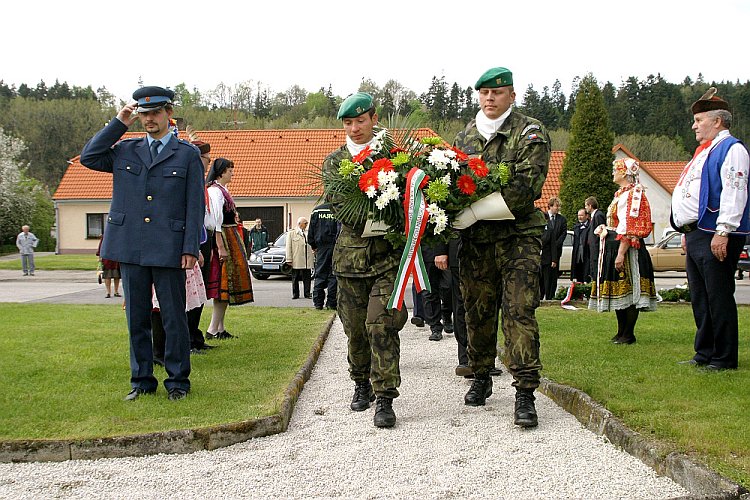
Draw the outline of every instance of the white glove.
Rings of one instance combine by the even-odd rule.
[[[473,203],[457,215],[452,225],[454,229],[466,229],[479,220],[514,220],[514,217],[504,200],[501,193],[496,191],[485,197]]]
[[[365,224],[365,226],[362,235],[363,238],[381,236],[385,235],[390,227],[385,222],[381,221],[375,221],[372,219],[368,219]]]

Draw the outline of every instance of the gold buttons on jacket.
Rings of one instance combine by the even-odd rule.
[[[152,201],[153,197],[150,195],[149,195],[146,197],[147,201]]]
[[[144,222],[149,223],[150,223],[151,219],[149,217],[145,217],[147,218],[144,218]]]

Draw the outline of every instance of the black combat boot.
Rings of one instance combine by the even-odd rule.
[[[393,427],[396,422],[396,416],[392,406],[393,398],[383,397],[377,397],[374,419],[374,424],[376,427],[385,428]]]
[[[370,382],[367,380],[360,382],[356,382],[355,389],[350,408],[354,411],[363,411],[369,408],[371,402],[375,400],[375,395]]]
[[[536,427],[538,423],[537,415],[534,402],[535,398],[533,389],[522,389],[516,388],[516,395],[514,419],[514,424],[523,427]]]
[[[476,377],[472,383],[471,387],[465,396],[465,405],[474,406],[481,406],[485,405],[486,399],[488,397],[492,394],[492,379],[486,374],[483,378]]]

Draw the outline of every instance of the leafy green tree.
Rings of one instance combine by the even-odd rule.
[[[585,199],[589,196],[595,196],[601,205],[606,206],[612,198],[616,187],[612,180],[611,170],[614,157],[612,151],[614,135],[610,127],[608,114],[605,108],[603,97],[596,80],[592,74],[587,74],[581,81],[577,90],[576,109],[571,121],[570,139],[561,174],[561,190],[562,212],[568,220],[575,221],[577,209],[584,206]]]
[[[478,103],[474,95],[474,89],[469,86],[464,91],[463,106],[460,115],[461,121],[468,123],[472,119],[475,117],[479,109]]]

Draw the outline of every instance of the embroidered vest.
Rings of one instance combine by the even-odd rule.
[[[698,227],[703,230],[711,232],[715,231],[720,207],[720,199],[722,190],[721,167],[730,148],[736,143],[745,144],[730,135],[710,151],[702,170],[699,204],[699,214]],[[747,203],[739,226],[733,233],[746,234],[750,233],[750,216]]]

